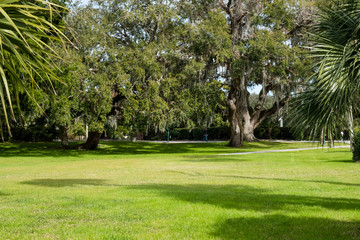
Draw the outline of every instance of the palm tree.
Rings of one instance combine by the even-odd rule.
[[[328,6],[320,9],[317,20],[312,27],[310,33],[313,45],[309,46],[311,55],[315,58],[315,64],[313,67],[314,74],[311,79],[309,89],[302,94],[294,103],[293,123],[297,132],[304,131],[304,128],[311,129],[311,133],[314,138],[325,133],[331,141],[342,129],[348,128],[352,134],[352,111],[357,109],[354,102],[360,89],[360,51],[360,0],[342,0],[333,2]]]
[[[53,23],[53,16],[64,10],[64,8],[44,0],[37,0],[30,2],[26,2],[18,0],[0,0],[0,105],[3,111],[3,120],[0,116],[0,134],[3,139],[3,132],[2,127],[4,119],[10,134],[10,129],[8,113],[15,119],[12,100],[15,98],[19,106],[19,91],[21,90],[27,93],[31,98],[30,90],[25,86],[30,85],[25,81],[31,81],[31,85],[36,89],[38,86],[38,81],[47,81],[51,84],[51,79],[55,77],[51,70],[52,63],[50,59],[55,57],[59,57],[55,50],[50,46],[50,42],[55,41],[60,41],[64,43],[67,39],[60,28]]]

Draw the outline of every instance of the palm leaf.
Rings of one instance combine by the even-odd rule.
[[[56,51],[46,41],[59,41],[63,43],[70,42],[64,34],[60,26],[56,26],[52,23],[53,15],[66,10],[60,6],[47,1],[37,0],[34,3],[17,0],[1,0],[0,4],[0,101],[5,123],[10,133],[10,125],[7,111],[9,110],[13,118],[15,118],[12,99],[15,98],[19,111],[19,90],[21,89],[35,101],[35,99],[27,88],[28,84],[23,81],[31,81],[33,86],[38,87],[37,81],[47,81],[52,89],[52,79],[57,79],[56,75],[52,72],[53,66],[51,58],[60,58]],[[27,79],[20,79],[19,74],[17,69],[23,72]],[[3,139],[2,126],[0,126],[0,134]],[[0,125],[4,125],[1,118]]]
[[[315,63],[313,67],[314,73],[311,78],[311,85],[309,89],[303,93],[293,102],[294,110],[292,116],[292,123],[296,132],[301,133],[305,128],[309,130],[314,139],[323,131],[330,136],[348,127],[348,122],[347,115],[352,105],[353,107],[354,98],[360,89],[360,60],[359,56],[360,38],[360,18],[358,17],[360,12],[360,0],[344,0],[342,1],[337,1],[329,7],[322,9],[318,15],[317,22],[312,26],[310,34],[312,42],[310,48],[310,56],[314,57]]]

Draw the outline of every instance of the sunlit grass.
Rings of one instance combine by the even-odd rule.
[[[17,144],[10,143],[0,144],[0,239],[300,239],[360,239],[360,164],[353,163],[348,149],[325,149],[277,153],[264,153],[248,155],[220,156],[215,154],[229,152],[309,147],[309,143],[274,143],[264,142],[249,144],[243,149],[225,148],[224,143],[192,144],[130,143],[126,142],[103,142],[100,149],[93,152],[78,150],[65,151],[58,148],[58,143]]]

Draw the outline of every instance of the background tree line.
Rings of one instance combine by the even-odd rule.
[[[83,147],[87,149],[95,149],[104,130],[113,137],[135,136],[140,137],[149,133],[162,133],[170,128],[179,127],[186,128],[220,126],[230,126],[231,133],[230,146],[239,147],[243,140],[255,141],[254,130],[266,119],[273,115],[279,117],[283,108],[294,94],[303,88],[309,75],[308,67],[311,62],[304,54],[307,41],[306,27],[311,23],[311,17],[320,1],[248,0],[214,0],[192,1],[178,0],[156,1],[143,0],[139,1],[90,1],[87,6],[63,2],[72,11],[63,15],[58,15],[58,24],[67,26],[65,35],[73,44],[59,44],[49,41],[48,45],[60,53],[61,60],[55,57],[49,57],[48,61],[55,63],[51,70],[59,77],[58,81],[40,81],[45,72],[36,76],[38,86],[33,89],[30,81],[25,83],[27,89],[32,88],[31,95],[20,89],[19,95],[23,121],[10,121],[9,125],[27,127],[32,125],[49,126],[57,131],[64,148],[68,146],[68,135],[84,135],[88,130],[88,138]],[[255,97],[249,93],[249,87],[262,86],[261,92]]]

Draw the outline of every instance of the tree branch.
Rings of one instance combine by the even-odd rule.
[[[232,0],[228,0],[227,8],[230,9],[232,2]]]
[[[151,34],[149,35],[151,35],[150,38],[149,42],[153,42],[155,40],[156,34],[158,27],[158,23],[157,18],[155,24],[155,25],[153,30]]]
[[[263,121],[268,117],[273,114],[278,110],[278,106],[279,106],[279,110],[280,109],[285,106],[288,101],[289,101],[290,97],[291,96],[287,96],[280,100],[279,105],[277,105],[275,102],[273,105],[270,109],[261,111],[260,115],[259,120],[255,123],[254,128],[258,127],[262,121]]]
[[[289,31],[288,36],[293,36],[297,34],[298,32],[302,31],[302,29],[310,25],[313,21],[309,19],[310,20],[304,20],[299,23],[296,24],[294,28]]]
[[[220,6],[225,12],[229,14],[229,15],[231,19],[233,15],[231,9],[230,10],[231,0],[229,0],[228,4],[226,6],[225,4],[222,0],[218,0],[218,2]]]
[[[258,101],[254,109],[253,108],[249,109],[252,116],[252,122],[257,122],[259,118],[264,105],[267,97],[267,94],[270,90],[272,88],[272,84],[271,83],[262,88],[260,92],[258,97]]]

